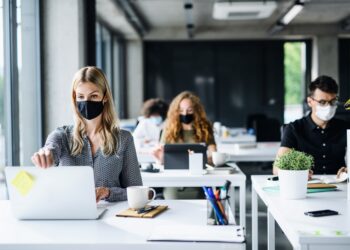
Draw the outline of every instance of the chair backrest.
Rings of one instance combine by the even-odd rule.
[[[281,126],[280,121],[274,118],[267,118],[265,119],[257,119],[253,124],[253,128],[255,129],[256,137],[257,142],[276,141],[280,141],[281,139]]]
[[[246,124],[246,128],[249,129],[254,128],[254,122],[255,124],[257,120],[262,120],[267,118],[268,117],[264,114],[260,113],[255,113],[257,114],[249,114],[247,117]]]

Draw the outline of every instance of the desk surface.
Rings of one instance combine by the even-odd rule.
[[[230,180],[232,183],[232,185],[236,185],[238,183],[245,186],[246,177],[236,164],[230,163],[235,169],[235,171],[233,174],[213,175],[215,174],[192,175],[189,172],[189,170],[162,170],[158,173],[151,173],[143,172],[141,173],[144,186],[145,185],[155,187],[191,187],[214,186],[220,186],[224,185],[226,180]]]
[[[80,220],[74,221],[70,220],[62,221],[20,221],[14,218],[10,209],[10,201],[0,201],[0,249],[100,249],[166,249],[212,249],[216,248],[227,249],[245,249],[245,244],[225,243],[219,243],[167,242],[147,242],[146,240],[154,227],[165,225],[189,225],[206,226],[206,201],[202,200],[194,201],[168,200],[166,201],[153,201],[152,204],[165,204],[169,206],[168,210],[154,219],[130,218],[115,217],[115,214],[127,208],[127,202],[121,202],[107,204],[108,210],[100,220]]]
[[[285,200],[280,198],[279,193],[272,193],[266,192],[262,189],[268,184],[266,180],[268,176],[251,176],[252,184],[254,189],[266,205],[276,221],[280,226],[293,246],[298,249],[302,245],[313,245],[320,249],[326,249],[333,245],[337,244],[336,249],[350,249],[350,203],[347,199],[346,183],[336,184],[340,191],[307,194],[307,198],[298,200]],[[340,215],[323,217],[312,217],[304,215],[305,211],[321,210],[328,209],[339,211]],[[335,236],[336,231],[342,232],[343,236]],[[342,244],[345,248],[341,248]],[[321,235],[317,235],[319,232]],[[315,249],[311,247],[309,249]]]
[[[258,142],[256,148],[245,148],[241,147],[245,144],[228,144],[222,143],[217,145],[218,152],[226,153],[230,155],[230,161],[240,162],[269,161],[274,161],[278,150],[280,146],[280,142]]]

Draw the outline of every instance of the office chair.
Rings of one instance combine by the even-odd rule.
[[[262,120],[267,118],[268,117],[264,114],[260,113],[255,113],[257,114],[250,114],[247,116],[246,125],[247,130],[254,128],[254,123],[258,120]]]
[[[255,129],[256,137],[256,141],[259,142],[280,141],[281,139],[281,126],[280,121],[274,118],[267,118],[265,119],[259,119],[255,120],[253,124],[253,128]]]

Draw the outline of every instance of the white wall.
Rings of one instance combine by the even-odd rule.
[[[46,134],[60,126],[73,123],[73,117],[70,104],[70,93],[71,83],[74,73],[83,66],[85,61],[84,52],[84,45],[83,12],[82,8],[84,0],[46,0],[42,2],[43,6],[42,10],[43,36],[43,62],[44,72],[43,81],[45,94],[44,97],[45,108],[44,112],[45,122],[44,130]]]

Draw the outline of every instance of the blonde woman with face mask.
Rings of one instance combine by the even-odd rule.
[[[96,198],[97,202],[102,199],[109,201],[113,201],[126,200],[126,188],[129,186],[142,185],[141,177],[133,139],[130,133],[119,128],[111,91],[105,76],[101,70],[95,67],[84,67],[75,74],[72,84],[71,94],[72,106],[75,121],[74,125],[59,127],[48,136],[44,147],[37,152],[32,157],[32,162],[37,166],[43,168],[54,166],[92,166],[94,171],[96,190]]]
[[[307,98],[308,105],[311,109],[311,113],[308,115],[287,125],[284,130],[280,148],[277,154],[277,158],[293,148],[300,151],[306,152],[314,157],[315,164],[309,177],[311,178],[312,173],[317,174],[337,174],[338,170],[343,171],[345,167],[346,141],[346,131],[350,126],[348,122],[334,118],[338,103],[338,86],[334,79],[328,76],[320,76],[309,84],[309,94]],[[277,174],[278,168],[274,166],[274,174]]]

